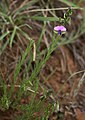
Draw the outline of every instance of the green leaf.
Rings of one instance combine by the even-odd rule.
[[[0,41],[1,41],[11,32],[8,31],[6,32],[4,32],[0,37]]]
[[[48,17],[38,16],[34,16],[32,17],[28,17],[31,19],[41,21],[59,21],[59,18],[55,17]]]
[[[26,57],[28,53],[28,51],[29,53],[33,44],[33,40],[31,40],[30,43],[26,49],[22,57],[21,62],[20,60],[15,70],[14,75],[14,81],[16,81],[16,79],[20,71],[22,65],[25,60]]]
[[[14,80],[12,84],[11,83],[11,87],[9,97],[10,98],[13,92],[15,83],[16,83],[17,78],[19,74],[21,68],[27,56],[27,55],[31,50],[33,44],[33,40],[31,40],[30,43],[26,49],[23,55],[22,54],[22,58],[23,59],[19,60],[19,62],[15,70],[14,75]]]
[[[12,44],[16,33],[17,27],[15,26],[10,39],[10,47],[12,47]]]

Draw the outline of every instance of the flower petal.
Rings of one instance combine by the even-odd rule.
[[[58,31],[66,31],[66,28],[63,26],[57,26],[53,28],[55,29],[53,30]]]

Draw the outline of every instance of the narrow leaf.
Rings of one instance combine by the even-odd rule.
[[[17,27],[15,26],[10,39],[10,47],[12,47],[12,44],[16,33]]]
[[[0,36],[0,41],[1,41],[11,32],[8,31],[4,33]]]
[[[38,16],[34,16],[32,17],[28,17],[31,19],[41,21],[59,21],[59,18],[55,17],[48,17]]]

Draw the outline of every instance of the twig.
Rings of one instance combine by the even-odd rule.
[[[36,46],[34,41],[33,48],[33,62],[35,62],[36,56]]]
[[[64,7],[66,8],[55,8],[49,9],[51,8],[45,9],[36,9],[30,10],[27,12],[35,12],[44,11],[48,11],[61,10],[68,10],[68,7]],[[83,10],[84,8],[75,7],[71,7],[71,9],[76,10],[76,9]]]

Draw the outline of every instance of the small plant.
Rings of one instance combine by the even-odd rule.
[[[66,43],[61,40],[62,38],[62,34],[66,33],[67,31],[66,27],[65,26],[69,21],[71,17],[72,13],[72,9],[68,8],[67,12],[65,13],[63,18],[53,17],[47,17],[43,15],[43,12],[39,11],[40,16],[39,16],[35,13],[36,14],[31,15],[32,10],[30,10],[34,4],[39,2],[39,0],[32,0],[28,2],[26,0],[20,3],[22,3],[19,7],[17,6],[14,7],[14,2],[10,4],[9,0],[4,1],[6,2],[2,1],[0,5],[0,25],[1,33],[0,40],[1,44],[0,51],[0,56],[4,53],[5,49],[9,46],[12,51],[13,45],[15,45],[19,40],[22,45],[26,39],[26,46],[24,50],[19,46],[21,51],[20,57],[19,58],[16,63],[13,75],[13,79],[12,81],[8,83],[4,80],[2,79],[3,77],[1,73],[0,74],[0,88],[2,92],[2,94],[0,97],[0,109],[4,111],[10,108],[21,111],[21,114],[15,119],[20,120],[37,120],[39,119],[44,120],[48,120],[49,116],[53,111],[57,111],[58,113],[58,109],[59,103],[56,103],[55,97],[53,95],[53,91],[48,90],[42,87],[40,83],[39,76],[41,70],[46,63],[49,59],[51,55],[56,49],[59,45],[66,44]],[[45,33],[46,29],[46,25],[48,21],[57,21],[61,24],[53,28],[52,30],[54,33],[48,47],[41,51],[40,50],[41,41]],[[31,30],[33,30],[31,26],[28,22],[28,21],[33,20],[43,21],[44,24],[39,38],[36,43],[35,38],[30,37],[29,32]],[[53,97],[52,102],[48,103],[47,99],[51,98],[52,95]],[[21,79],[22,80],[19,80],[19,76],[21,72],[23,73]],[[21,101],[25,101],[26,103],[25,104]],[[12,7],[17,8],[13,10],[14,9]],[[24,66],[23,68],[24,64],[25,62],[25,68]],[[40,116],[37,115],[40,113]],[[5,6],[4,10],[3,6]]]

